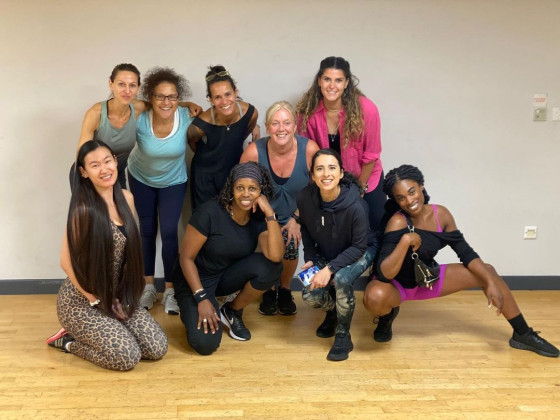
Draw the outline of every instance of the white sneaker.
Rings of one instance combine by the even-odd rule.
[[[174,288],[167,288],[164,292],[161,304],[165,306],[165,313],[173,315],[177,315],[180,313],[180,309],[176,300],[174,296]]]
[[[157,293],[154,285],[152,284],[146,284],[143,292],[139,302],[139,306],[143,306],[146,310],[150,310],[153,306],[153,305],[157,300]]]

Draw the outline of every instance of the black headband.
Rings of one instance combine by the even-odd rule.
[[[262,172],[258,165],[254,162],[248,162],[236,165],[232,170],[232,179],[234,182],[238,179],[243,178],[249,178],[254,180],[260,185],[262,185],[263,178],[262,176]]]

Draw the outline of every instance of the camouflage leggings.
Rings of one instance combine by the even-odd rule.
[[[354,288],[353,286],[354,282],[366,269],[372,265],[375,255],[375,250],[368,248],[362,257],[354,263],[343,268],[334,274],[334,279],[327,287],[316,289],[310,291],[308,286],[304,288],[302,294],[303,300],[312,307],[321,309],[328,311],[336,308],[338,322],[336,332],[339,333],[348,333],[350,330],[350,326],[355,306]],[[324,262],[320,262],[316,265],[325,266]]]

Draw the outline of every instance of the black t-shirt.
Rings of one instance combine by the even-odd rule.
[[[254,252],[258,243],[258,235],[267,229],[266,222],[262,220],[258,220],[252,215],[248,223],[242,226],[235,222],[225,208],[220,205],[216,200],[212,199],[198,207],[188,223],[205,236],[207,240],[194,260],[200,277],[208,277],[222,272],[236,262],[248,256]]]

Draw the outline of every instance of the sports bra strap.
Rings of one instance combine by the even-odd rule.
[[[435,218],[437,225],[437,232],[443,232],[443,230],[441,227],[437,211],[437,206],[433,203],[432,206],[434,213]],[[413,223],[409,217],[406,213],[399,210],[398,213],[402,215],[405,219],[410,230],[411,225],[413,228]]]
[[[211,121],[213,125],[216,125],[215,118],[214,109],[213,105],[210,110],[211,114]],[[240,120],[243,116],[243,111],[241,106],[239,102],[237,101],[236,100],[236,105],[237,105],[240,117]]]

